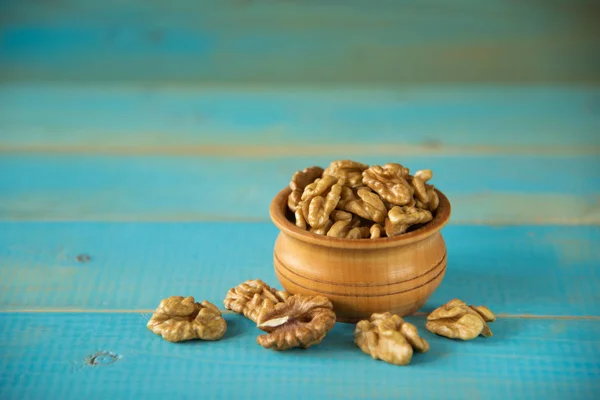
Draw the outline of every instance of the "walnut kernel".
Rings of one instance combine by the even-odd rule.
[[[294,215],[296,227],[320,235],[327,235],[331,237],[374,239],[404,234],[412,225],[427,223],[433,219],[433,214],[439,206],[439,197],[433,186],[426,183],[434,176],[430,169],[419,170],[412,176],[409,169],[397,163],[370,166],[350,160],[338,160],[333,162],[324,170],[316,165],[295,173],[289,185],[291,192],[288,198],[288,207]],[[342,225],[341,221],[351,221]]]
[[[327,167],[323,173],[325,175],[331,175],[345,180],[350,187],[356,187],[362,185],[362,172],[368,168],[368,165],[349,160],[337,160],[339,161],[334,161]]]
[[[185,297],[181,296],[171,296],[161,301],[158,307],[148,322],[147,327],[156,334],[161,336],[166,340],[172,342],[178,342],[196,339],[207,340],[218,340],[222,338],[226,331],[227,327],[226,322],[217,307],[207,301],[197,304],[192,296]]]
[[[301,207],[304,216],[311,227],[317,228],[323,226],[327,221],[339,202],[344,181],[329,175],[324,175],[323,178],[319,178],[306,187],[298,207]]]
[[[354,335],[356,344],[365,353],[370,355],[374,359],[380,359],[389,363],[397,365],[406,365],[411,362],[414,351],[421,352],[426,352],[430,349],[427,341],[419,336],[417,328],[413,325],[404,321],[400,316],[387,312],[373,314],[370,319],[361,321],[357,324]]]
[[[257,341],[261,346],[280,351],[295,347],[308,348],[321,342],[329,330],[334,326],[336,319],[331,302],[325,296],[313,296],[293,295],[283,302],[264,308],[258,317],[257,326],[268,334],[258,336]]]
[[[426,329],[433,333],[453,339],[471,340],[481,335],[487,337],[494,335],[486,322],[491,322],[495,320],[495,316],[486,306],[469,306],[461,300],[454,299],[434,310],[427,318]]]
[[[416,224],[425,223],[431,221],[433,217],[430,211],[413,207],[403,207],[395,206],[387,213],[388,217],[385,221],[385,228],[387,236],[390,237],[403,233],[411,226]]]
[[[382,166],[371,166],[363,172],[363,183],[381,196],[381,198],[396,205],[405,205],[410,202],[413,194],[413,189],[406,179],[410,171],[399,164],[389,163]]]
[[[262,309],[284,301],[291,296],[288,292],[278,290],[271,287],[261,280],[258,279],[254,280],[248,280],[229,290],[224,300],[224,304],[226,308],[235,312],[243,315],[254,322],[256,322],[259,314]]]
[[[288,206],[292,212],[296,211],[297,207],[306,186],[311,183],[322,175],[323,171],[321,167],[316,166],[312,166],[301,171],[297,171],[293,176],[291,181],[289,185],[291,192],[288,198]]]

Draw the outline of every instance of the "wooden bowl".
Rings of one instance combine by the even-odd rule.
[[[280,230],[274,246],[274,268],[281,285],[288,291],[295,294],[315,295],[319,294],[328,297],[333,303],[338,321],[353,322],[369,318],[373,312],[392,312],[402,316],[411,314],[419,309],[439,286],[445,274],[447,261],[446,246],[440,231],[450,218],[451,208],[447,197],[437,190],[440,202],[433,220],[419,229],[395,237],[376,239],[349,239],[335,238],[315,234],[299,228],[290,220],[292,216],[287,207],[287,199],[290,192],[289,187],[279,193],[273,200],[270,207],[270,215],[273,222]]]

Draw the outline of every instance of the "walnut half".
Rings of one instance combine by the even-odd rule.
[[[278,290],[271,287],[261,280],[257,279],[255,280],[248,280],[229,290],[224,300],[224,304],[226,308],[235,312],[235,313],[242,314],[254,322],[256,322],[259,314],[264,307],[272,306],[277,303],[285,301],[291,295],[287,292]]]
[[[427,318],[426,329],[435,334],[453,339],[471,340],[481,335],[490,338],[493,334],[487,323],[495,321],[496,317],[486,306],[469,306],[461,300],[454,299],[433,311]]]
[[[331,301],[323,296],[313,296],[293,295],[284,302],[264,308],[258,317],[257,326],[268,334],[258,336],[257,341],[261,346],[280,351],[295,347],[308,348],[321,342],[329,330],[333,328],[336,318]]]
[[[226,322],[216,306],[207,301],[200,303],[195,303],[194,297],[172,296],[161,301],[158,307],[147,324],[148,329],[161,336],[166,340],[172,342],[180,342],[194,339],[211,340],[217,340],[223,337],[226,331]]]
[[[411,362],[414,351],[423,353],[429,351],[429,345],[427,341],[419,336],[417,328],[413,325],[404,321],[400,316],[388,312],[372,314],[370,320],[364,320],[359,322],[356,327],[354,335],[356,344],[365,353],[370,355],[374,359],[379,359],[395,365],[406,365]]]
[[[295,212],[303,194],[305,187],[321,176],[323,172],[323,168],[316,166],[312,166],[301,171],[297,171],[293,176],[291,181],[289,185],[291,192],[288,198],[288,206],[291,211]]]

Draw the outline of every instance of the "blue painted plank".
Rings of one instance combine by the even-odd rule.
[[[178,157],[148,156],[140,157],[69,155],[5,155],[0,156],[0,220],[138,220],[151,221],[196,220],[268,220],[268,207],[275,194],[287,186],[294,172],[314,164],[325,166],[331,161],[330,157],[275,158],[203,157],[182,156]],[[431,182],[448,195],[453,207],[452,223],[534,224],[600,224],[600,158],[595,156],[577,157],[518,157],[496,156],[465,157],[401,157],[381,156],[356,158],[370,164],[398,161],[414,170],[431,167],[435,175]]]
[[[0,150],[45,151],[203,154],[277,155],[354,154],[365,155],[422,154],[426,155],[516,153],[561,155],[600,154],[600,88],[571,86],[509,87],[500,86],[392,87],[385,89],[332,89],[300,88],[287,90],[262,88],[170,87],[64,85],[0,84]]]
[[[429,342],[432,350],[424,354],[416,354],[409,366],[399,367],[373,360],[353,344],[353,325],[337,324],[320,345],[309,349],[279,353],[261,348],[254,340],[261,332],[249,321],[239,315],[226,315],[229,330],[224,339],[218,342],[168,343],[146,329],[147,315],[133,314],[13,314],[0,316],[0,397],[7,399],[52,397],[61,399],[148,398],[268,398],[284,392],[287,399],[325,398],[338,399],[395,399],[399,398],[490,399],[593,399],[600,391],[600,321],[565,320],[500,319],[490,325],[495,335],[488,339],[480,338],[470,342],[458,342],[438,337],[424,330],[424,318],[409,318]],[[89,365],[90,357],[101,351],[112,353],[116,361],[109,364],[111,358],[97,359],[100,365]]]
[[[598,81],[600,60],[598,40],[597,7],[589,1],[499,2],[455,1],[451,4],[438,0],[415,3],[405,1],[385,2],[373,8],[369,1],[351,0],[340,7],[337,1],[287,2],[230,0],[217,2],[182,0],[167,3],[142,1],[117,1],[67,0],[58,5],[31,0],[27,1],[2,1],[0,76],[5,80],[145,81],[172,80],[191,82],[349,83],[354,84],[412,82],[517,82]]]
[[[228,289],[248,279],[259,278],[279,287],[273,271],[272,250],[278,229],[268,223],[3,223],[0,227],[0,310],[145,310],[155,308],[157,300],[172,295],[192,295],[206,299],[220,306]],[[429,311],[455,297],[462,298],[472,304],[486,304],[496,313],[600,317],[600,273],[597,267],[600,260],[600,227],[531,227],[448,226],[442,231],[448,247],[448,269],[443,282],[422,310]]]

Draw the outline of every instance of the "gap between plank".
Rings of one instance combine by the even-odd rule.
[[[270,218],[260,217],[238,217],[219,215],[200,215],[193,214],[189,215],[138,216],[126,215],[109,215],[95,218],[59,217],[33,216],[22,216],[13,218],[9,217],[0,217],[0,223],[31,222],[67,222],[90,223],[115,222],[124,223],[243,223],[271,223]],[[529,220],[522,218],[518,220],[499,219],[497,220],[491,219],[481,220],[477,219],[471,220],[450,221],[447,225],[458,226],[495,226],[499,227],[506,226],[596,226],[600,225],[600,218],[591,217],[569,218],[558,218],[549,218],[542,220],[535,219]]]
[[[78,313],[101,314],[132,314],[153,313],[156,309],[136,309],[132,310],[126,309],[117,309],[113,310],[105,309],[96,309],[92,310],[82,309],[25,309],[21,310],[0,310],[0,314],[37,313],[35,314],[52,313]],[[497,313],[496,318],[515,319],[545,319],[568,320],[596,320],[600,321],[600,316],[581,316],[559,315],[545,315]],[[428,313],[422,312],[416,312],[410,316],[417,317],[424,317],[428,315]],[[232,311],[220,309],[221,314],[236,314]]]
[[[150,144],[122,145],[108,145],[100,143],[78,145],[74,144],[56,145],[52,144],[12,145],[0,145],[0,153],[40,153],[63,154],[131,155],[198,156],[258,158],[278,158],[306,156],[353,157],[396,156],[464,156],[505,155],[528,156],[533,154],[537,156],[568,157],[600,154],[600,146],[591,144],[587,146],[540,146],[524,145],[520,146],[482,145],[459,146],[436,143],[410,144],[380,144],[372,145],[359,143],[355,144],[305,145],[299,144],[277,145],[238,145],[166,144],[154,145]]]

